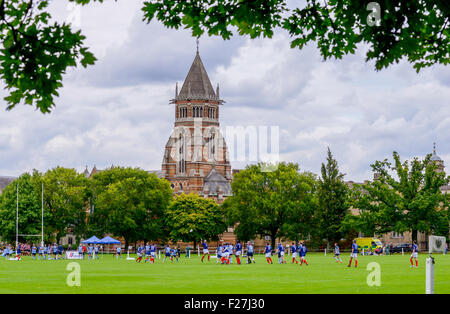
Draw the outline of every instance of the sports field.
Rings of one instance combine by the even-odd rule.
[[[126,256],[119,260],[109,255],[94,261],[85,260],[77,261],[80,265],[81,286],[68,287],[66,280],[70,272],[65,269],[71,261],[64,260],[36,261],[27,256],[21,261],[8,261],[0,258],[0,293],[141,293],[164,294],[169,293],[182,294],[211,293],[215,294],[300,293],[409,293],[423,294],[425,290],[425,254],[419,255],[419,268],[410,268],[409,255],[377,256],[359,256],[358,267],[347,268],[348,254],[343,255],[343,264],[335,262],[332,255],[325,255],[317,253],[311,253],[306,256],[310,266],[301,266],[289,263],[281,265],[277,263],[277,257],[273,256],[274,264],[268,265],[263,256],[256,256],[256,264],[228,265],[219,265],[214,258],[209,262],[202,263],[196,254],[190,260],[182,256],[178,263],[167,262],[162,265],[162,259],[155,264],[138,263],[126,260]],[[435,254],[435,293],[450,293],[450,255]],[[371,273],[366,268],[369,262],[379,262],[381,274],[381,286],[368,287],[367,276]]]

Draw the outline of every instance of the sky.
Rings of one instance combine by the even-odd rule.
[[[450,166],[450,70],[443,66],[434,66],[417,73],[408,62],[402,61],[382,71],[375,71],[373,62],[365,63],[365,47],[361,46],[354,55],[345,56],[342,60],[323,60],[314,43],[301,50],[291,48],[289,35],[280,28],[271,39],[251,39],[234,35],[231,40],[205,36],[200,39],[200,54],[213,86],[220,84],[220,96],[226,102],[220,109],[220,127],[279,127],[279,157],[281,161],[297,162],[301,169],[319,174],[321,165],[326,159],[327,146],[331,150],[347,180],[360,181],[372,179],[371,164],[377,160],[392,159],[392,152],[397,151],[403,160],[430,154],[436,141],[437,154]],[[53,1],[49,10],[55,20],[72,22],[87,36],[86,44],[98,59],[96,64],[85,69],[81,67],[70,69],[64,77],[63,86],[52,113],[44,115],[29,106],[21,105],[10,111],[0,110],[0,176],[16,176],[36,169],[43,171],[59,166],[74,168],[81,172],[87,166],[102,169],[112,165],[138,167],[148,170],[160,170],[164,148],[174,125],[174,107],[168,103],[174,96],[177,81],[180,89],[195,56],[196,41],[188,30],[166,29],[158,20],[147,24],[142,21],[141,2],[137,0],[111,1],[75,8],[66,1]],[[232,168],[240,168],[255,161],[232,161]],[[5,97],[4,82],[0,81],[0,98]],[[6,103],[0,99],[0,107],[6,108]]]

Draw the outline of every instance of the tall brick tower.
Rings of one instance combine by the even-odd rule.
[[[192,192],[213,198],[220,202],[227,196],[231,194],[231,166],[225,141],[219,129],[219,108],[225,102],[219,98],[219,86],[214,90],[199,54],[198,50],[180,92],[176,84],[175,98],[171,100],[171,104],[175,104],[175,120],[174,129],[166,145],[162,165],[162,175],[171,182],[174,193],[188,193]]]

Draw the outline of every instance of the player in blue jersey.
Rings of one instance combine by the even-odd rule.
[[[285,264],[286,262],[284,258],[285,253],[284,251],[284,247],[281,242],[278,245],[277,250],[278,256],[278,260],[279,264]]]
[[[2,255],[3,256],[8,260],[11,253],[11,248],[9,244],[4,248],[4,251]]]
[[[228,243],[225,243],[224,247],[223,245],[222,258],[222,264],[229,264],[229,250]]]
[[[44,243],[43,250],[43,259],[46,260],[47,258],[48,250],[46,245]]]
[[[297,254],[297,247],[295,243],[293,241],[292,244],[290,248],[292,256],[292,262],[290,263],[294,264],[292,263],[297,263],[298,265]]]
[[[150,246],[150,253],[151,255],[150,262],[155,263],[156,253],[157,248],[156,244],[154,244]]]
[[[58,247],[56,243],[54,243],[53,246],[52,250],[53,248],[54,259],[57,260],[58,256]]]
[[[307,266],[309,265],[306,260],[306,257],[307,249],[306,245],[302,240],[301,245],[301,249],[299,250],[300,258],[300,265],[301,267],[304,262]]]
[[[38,259],[44,259],[44,246],[41,245],[43,244],[41,244],[38,249]]]
[[[337,243],[333,244],[335,245],[334,250],[334,258],[336,261],[337,262],[343,263],[340,257],[340,249]]]
[[[223,254],[222,256],[223,251],[223,247],[222,244],[219,244],[218,248],[217,246],[217,262],[218,264],[220,260],[223,264],[222,260]]]
[[[167,257],[170,258],[171,249],[169,245],[166,245],[165,250],[165,256],[163,260],[163,264],[165,261],[165,260]]]
[[[139,264],[142,260],[144,250],[142,246],[139,246],[137,250],[137,255],[136,262],[139,262]]]
[[[239,240],[238,240],[235,248],[235,252],[237,264],[239,265],[241,264],[240,257],[242,253],[242,246]]]
[[[269,264],[273,264],[273,262],[271,258],[272,249],[269,243],[267,241],[265,248],[265,256],[268,263]]]
[[[357,261],[358,249],[358,245],[356,244],[356,240],[353,240],[352,247],[351,257],[349,262],[348,267],[351,267],[352,260],[354,257],[355,261],[355,267],[357,267]]]
[[[15,258],[19,260],[21,259],[21,245],[20,242],[16,248],[16,254]]]
[[[94,249],[95,255],[95,259],[99,259],[99,253],[100,247],[99,245],[95,245]]]
[[[146,246],[145,247],[145,254],[146,258],[144,262],[145,263],[149,261],[151,256],[150,245],[151,244],[147,242]]]
[[[202,263],[203,261],[205,256],[207,255],[208,257],[208,261],[210,261],[210,256],[208,248],[208,245],[205,239],[202,243],[203,249],[203,255],[201,259]]]
[[[31,250],[32,260],[34,259],[37,260],[37,255],[36,257],[37,252],[37,248],[35,244],[32,244]]]
[[[89,260],[93,259],[94,249],[93,245],[91,243],[88,247],[88,260]]]
[[[229,254],[228,258],[229,264],[232,264],[232,257],[234,253],[234,246],[230,243],[228,243],[228,250]]]
[[[174,247],[171,252],[171,259],[173,262],[174,257],[178,263],[178,251],[176,247]]]
[[[412,249],[412,253],[410,259],[411,266],[410,267],[418,267],[418,258],[417,260],[418,254],[418,247],[415,240],[414,242],[413,240]],[[416,265],[414,266],[413,259],[415,259],[415,263]]]
[[[60,259],[64,259],[64,257],[63,252],[64,254],[64,249],[62,245],[60,243],[58,246],[58,255]]]
[[[247,244],[247,263],[250,264],[251,264],[252,260],[254,264],[255,263],[254,256],[254,248],[251,242],[249,241]]]
[[[116,258],[122,258],[121,254],[121,250],[122,250],[121,244],[119,244],[116,248]]]

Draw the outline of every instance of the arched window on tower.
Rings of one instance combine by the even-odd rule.
[[[215,133],[214,129],[211,129],[208,142],[209,146],[209,158],[212,162],[216,161],[215,155],[216,151],[215,144]]]
[[[179,136],[178,143],[178,158],[178,173],[185,173],[186,171],[186,160],[185,145],[185,141],[184,134],[180,134]]]

